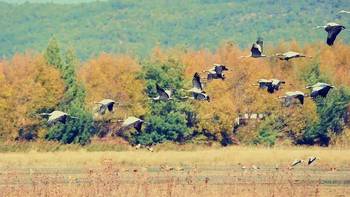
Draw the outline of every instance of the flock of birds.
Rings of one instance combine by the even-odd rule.
[[[314,99],[319,96],[326,97],[328,93],[335,86],[325,83],[319,82],[305,88],[310,89],[312,94],[308,95],[300,91],[286,92],[285,95],[279,98],[284,100],[285,105],[288,106],[294,101],[298,101],[300,104],[304,104],[304,99],[309,96]],[[189,96],[183,97],[180,99],[189,99],[201,101],[206,101],[210,102],[210,97],[204,90],[204,84],[202,83],[200,74],[196,72],[193,77],[192,82],[192,88],[186,91],[192,94]],[[332,46],[340,32],[346,29],[346,27],[340,24],[334,23],[328,23],[324,26],[318,26],[315,28],[323,28],[327,33],[326,43],[330,46]],[[255,85],[262,89],[266,89],[268,93],[273,93],[279,90],[282,85],[285,81],[277,79],[259,79]],[[219,64],[214,64],[212,68],[203,72],[207,73],[207,81],[218,79],[225,80],[225,72],[230,70],[225,65]],[[53,124],[59,122],[65,124],[69,118],[78,119],[78,117],[75,117],[67,113],[60,111],[54,111],[50,113],[43,113],[39,115],[48,116],[48,124]],[[119,103],[112,99],[104,99],[96,103],[98,106],[97,112],[99,115],[103,115],[107,112],[113,112],[115,107]],[[241,58],[251,57],[252,58],[264,58],[268,56],[263,53],[263,41],[260,37],[252,46],[250,52],[252,53],[248,56],[242,56]],[[142,118],[131,116],[122,121],[122,128],[127,128],[134,127],[140,133],[142,126],[145,122]],[[169,101],[174,99],[172,96],[172,91],[163,88],[156,84],[156,89],[158,96],[149,99],[156,101]],[[276,57],[280,60],[287,61],[297,58],[303,58],[307,57],[306,55],[292,51],[287,51],[289,52],[275,54],[275,55],[271,57]],[[337,13],[343,13],[350,14],[350,11],[343,10]]]

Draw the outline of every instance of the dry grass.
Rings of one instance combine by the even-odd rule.
[[[0,175],[0,191],[3,196],[40,196],[143,196],[232,196],[289,196],[293,197],[300,196],[344,196],[350,192],[350,188],[346,185],[342,184],[338,185],[322,185],[321,176],[307,172],[280,170],[269,171],[249,170],[243,170],[207,171],[194,167],[188,170],[174,171],[152,171],[152,169],[132,168],[126,170],[110,163],[105,163],[100,168],[87,170],[81,173],[76,173],[66,174],[62,173],[32,172],[24,173],[20,171],[7,171],[2,175]]]
[[[350,163],[350,150],[296,147],[286,148],[275,148],[231,147],[230,148],[208,149],[198,151],[161,151],[149,152],[144,150],[117,152],[98,152],[76,151],[54,152],[0,153],[0,196],[53,196],[202,196],[329,196],[346,196],[350,191],[349,182],[350,172],[348,168]],[[314,166],[300,166],[291,170],[287,168],[292,160],[296,158],[306,159],[310,154],[320,158]],[[260,169],[251,169],[252,164],[260,167]],[[249,169],[241,169],[244,164]],[[338,171],[331,171],[330,168],[336,168]],[[277,163],[279,168],[275,169]]]
[[[96,167],[101,165],[101,160],[110,159],[112,163],[121,165],[144,166],[155,166],[163,164],[174,165],[235,165],[239,163],[248,165],[252,164],[259,165],[289,165],[295,159],[305,159],[309,156],[315,156],[319,158],[318,162],[320,166],[347,167],[350,163],[350,150],[313,147],[309,148],[301,147],[279,148],[236,147],[229,147],[231,148],[208,149],[193,151],[161,151],[150,152],[146,150],[141,150],[114,152],[90,152],[82,150],[78,151],[48,152],[38,152],[32,151],[25,153],[0,153],[0,168],[13,167],[59,167],[64,168],[72,166],[77,167]]]

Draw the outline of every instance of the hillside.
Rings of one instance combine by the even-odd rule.
[[[322,30],[316,31],[312,29],[315,25],[322,25],[330,21],[340,22],[346,26],[350,24],[350,17],[346,15],[339,16],[335,13],[341,9],[350,9],[349,0],[341,0],[327,1],[321,0],[291,1],[277,0],[279,1],[266,0],[262,2],[258,0],[242,1],[215,0],[167,1],[163,0],[143,1],[121,0],[123,1],[96,2],[83,4],[34,4],[30,3],[16,4],[0,3],[1,28],[0,35],[0,53],[2,57],[9,57],[15,53],[31,49],[42,51],[47,45],[49,39],[54,34],[64,48],[70,46],[76,49],[80,58],[85,59],[98,54],[103,51],[117,53],[128,53],[143,56],[147,55],[155,46],[172,47],[207,48],[212,49],[220,43],[226,40],[233,41],[243,48],[250,47],[250,43],[255,40],[257,36],[262,36],[267,43],[277,43],[281,41],[295,40],[301,43],[324,41],[325,34]],[[350,37],[349,33],[344,33],[339,37],[345,42],[350,42]]]
[[[69,4],[84,3],[99,2],[104,1],[108,1],[106,0],[0,0],[0,2],[3,2],[17,4],[28,3],[26,2],[33,3],[50,3],[65,4]]]

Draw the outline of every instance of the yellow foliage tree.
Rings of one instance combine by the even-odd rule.
[[[2,98],[0,106],[0,113],[2,117],[0,124],[2,138],[8,140],[18,139],[29,133],[30,137],[27,138],[37,137],[37,130],[38,131],[36,127],[39,123],[40,118],[37,113],[43,109],[53,109],[58,103],[62,96],[64,90],[64,86],[60,78],[60,75],[58,71],[52,67],[46,64],[44,58],[40,55],[34,56],[30,54],[20,55],[18,54],[13,57],[11,61],[2,63],[2,77],[0,77],[0,83],[4,84],[4,91],[2,91]]]
[[[115,56],[107,54],[101,54],[100,56],[89,61],[80,68],[79,72],[79,77],[85,86],[87,92],[86,105],[90,107],[91,110],[96,110],[96,102],[106,98],[115,100],[115,101],[120,103],[120,107],[116,105],[116,111],[113,113],[108,113],[101,117],[95,114],[95,120],[115,120],[111,122],[116,122],[116,120],[123,119],[127,116],[133,116],[137,117],[146,113],[145,105],[147,98],[144,93],[144,83],[142,80],[138,79],[141,69],[137,62],[129,56]],[[112,124],[110,129],[116,129],[119,124]]]

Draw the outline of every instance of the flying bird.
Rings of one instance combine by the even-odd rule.
[[[326,97],[330,90],[330,89],[335,88],[335,87],[331,85],[326,83],[319,82],[311,86],[307,86],[306,88],[308,89],[312,89],[311,95],[310,96],[314,99],[318,97],[318,96],[325,97]]]
[[[305,162],[303,160],[297,159],[293,161],[291,165],[291,167],[293,167],[297,165],[303,163],[301,162]]]
[[[193,77],[192,80],[192,88],[189,90],[187,91],[191,92],[195,92],[200,93],[204,92],[203,89],[203,85],[201,81],[201,79],[199,73],[196,72]]]
[[[122,127],[125,128],[134,127],[137,132],[141,132],[142,126],[145,122],[142,119],[131,116],[132,117],[128,117],[122,124]]]
[[[192,92],[192,97],[189,98],[191,99],[203,101],[207,101],[210,102],[210,98],[207,94],[203,92],[199,93],[195,92]]]
[[[272,82],[272,86],[275,91],[278,91],[279,90],[281,85],[286,83],[285,82],[285,81],[277,79],[271,79]]]
[[[195,73],[192,80],[192,85],[193,87],[189,90],[187,91],[192,93],[192,97],[184,97],[182,98],[186,99],[201,100],[201,101],[206,100],[209,102],[210,100],[210,98],[203,89],[203,83],[202,85],[199,73]]]
[[[300,91],[296,91],[292,92],[287,92],[284,94],[286,95],[279,98],[285,99],[286,105],[289,106],[289,105],[292,101],[294,99],[298,100],[303,106],[304,102],[304,98],[308,96],[309,95],[307,95]]]
[[[207,79],[208,80],[216,79],[220,79],[224,80],[225,78],[224,71],[228,71],[229,70],[225,65],[219,64],[214,64],[212,68],[208,70],[207,70],[203,72],[208,72]]]
[[[271,80],[264,79],[260,79],[259,81],[258,79],[259,88],[264,89],[268,89],[266,90],[270,93],[274,93],[274,92],[279,90],[280,86],[283,84],[285,84],[285,81],[280,80],[276,79],[269,79]]]
[[[166,90],[162,88],[157,84],[156,83],[156,88],[158,95],[157,97],[152,98],[153,100],[158,101],[158,100],[165,101],[172,100],[171,95],[172,97],[172,92],[170,90]]]
[[[318,26],[315,28],[324,28],[324,30],[328,33],[326,43],[330,46],[332,46],[338,35],[342,30],[346,29],[345,26],[335,23],[328,23],[324,26]]]
[[[350,14],[350,11],[342,10],[337,13],[340,14],[345,13],[346,14]]]
[[[110,112],[112,112],[115,104],[119,104],[117,102],[111,99],[104,99],[96,103],[97,105],[98,103],[99,107],[97,111],[100,115],[104,115],[107,110]]]
[[[57,123],[55,122],[60,122],[64,124],[67,122],[68,117],[75,119],[79,119],[78,118],[70,115],[64,112],[60,111],[54,111],[50,113],[42,113],[39,115],[44,116],[48,116],[48,124]]]
[[[308,160],[308,165],[311,165],[314,161],[315,163],[315,161],[317,158],[313,156],[311,157],[309,157]]]
[[[259,39],[255,42],[257,43],[253,43],[250,52],[251,50],[251,55],[249,56],[242,56],[241,58],[251,57],[256,58],[266,57],[267,56],[263,54],[263,42],[262,38],[257,38]]]
[[[282,53],[284,54],[278,53],[274,56],[277,56],[280,60],[284,60],[287,61],[291,59],[297,58],[301,58],[306,57],[306,56],[300,53],[292,51],[287,51],[289,52]]]

